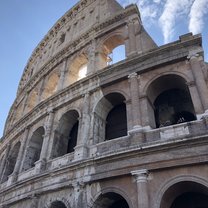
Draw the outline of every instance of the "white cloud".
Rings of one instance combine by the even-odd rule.
[[[189,26],[189,31],[194,33],[195,34],[200,33],[202,31],[204,23],[204,19],[203,18],[208,12],[208,0],[195,0],[195,1],[192,6],[191,9],[189,16],[190,17]]]
[[[176,20],[181,17],[188,13],[192,4],[194,0],[167,0],[164,6],[164,9],[162,14],[160,17],[159,22],[162,29],[164,38],[164,42],[167,43],[171,40],[174,34],[174,28]]]

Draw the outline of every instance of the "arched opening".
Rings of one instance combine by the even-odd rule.
[[[42,100],[46,99],[55,93],[57,90],[59,78],[59,76],[58,72],[53,72],[49,77],[45,85],[42,96]]]
[[[29,144],[27,148],[25,157],[24,164],[22,170],[25,171],[35,166],[35,162],[39,160],[43,142],[43,137],[45,133],[45,131],[43,127],[39,127],[32,135],[31,140],[30,138]]]
[[[93,208],[129,208],[129,206],[127,202],[122,196],[118,194],[113,192],[108,192],[110,193],[103,194],[100,196],[98,198],[94,204]]]
[[[123,45],[120,45],[114,48],[107,56],[107,65],[111,65],[123,60],[126,58],[125,51],[125,45],[121,44]]]
[[[156,127],[157,128],[176,124],[186,122],[192,121],[196,119],[195,113],[191,97],[187,86],[185,80],[181,77],[177,75],[165,75],[155,80],[149,87],[147,91],[148,100],[149,108],[150,118],[154,118],[155,123],[152,123],[152,127]]]
[[[79,116],[78,112],[74,110],[70,110],[62,116],[59,122],[59,124],[55,132],[54,138],[53,149],[52,157],[58,157],[64,155],[68,153],[72,153],[74,150],[75,145],[76,147],[78,134],[79,122]]]
[[[29,95],[27,100],[26,113],[33,109],[37,103],[38,94],[38,90],[36,88],[32,90]]]
[[[124,38],[120,35],[115,35],[105,40],[102,46],[101,51],[98,55],[99,61],[99,68],[103,68],[107,66],[108,65],[114,64],[120,61],[125,59],[126,57],[125,49],[125,45]]]
[[[191,208],[207,208],[208,206],[208,188],[202,185],[195,182],[187,181],[183,181],[185,182],[180,182],[175,184],[168,189],[164,194],[162,198],[161,204],[160,208],[182,208],[186,207]]]
[[[67,86],[74,83],[75,82],[82,79],[86,77],[88,68],[88,60],[87,55],[83,53],[84,54],[81,54],[74,59],[69,68],[68,75],[66,76],[65,85],[66,86]]]
[[[14,170],[15,166],[19,151],[21,143],[19,142],[18,141],[10,151],[9,156],[5,165],[5,167],[3,172],[2,181],[0,182],[4,182],[8,180],[8,176],[12,174]]]
[[[65,204],[63,202],[59,201],[55,201],[54,203],[53,201],[49,208],[67,208]]]
[[[127,135],[127,119],[126,110],[125,97],[119,93],[110,93],[101,99],[97,105],[95,109],[94,118],[94,134],[96,138],[96,142],[101,142],[105,140],[109,140],[121,137]]]

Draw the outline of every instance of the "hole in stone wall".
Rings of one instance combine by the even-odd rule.
[[[127,134],[127,122],[126,111],[126,107],[125,103],[123,103],[118,105],[117,105],[113,107],[113,108],[109,113],[106,120],[106,140],[109,140],[120,137],[128,135]]]
[[[208,188],[198,183],[190,181],[183,181],[175,184],[166,190],[162,198],[160,206],[162,208],[182,208],[186,207],[191,208],[207,208],[208,202]]]
[[[42,147],[43,142],[43,138],[45,131],[43,127],[40,127],[33,133],[26,151],[26,154],[24,162],[23,169],[21,170],[25,171],[35,166],[35,162],[39,160]]]
[[[122,208],[120,207],[125,208],[129,208],[129,206],[126,200],[120,195],[116,193],[110,192],[109,193],[103,194],[97,199],[93,206],[93,208]]]
[[[70,110],[62,116],[59,122],[59,124],[55,132],[54,138],[53,145],[52,157],[58,157],[74,151],[74,147],[75,147],[77,143],[77,139],[79,123],[79,116],[78,112],[74,110]]]
[[[21,143],[19,142],[18,141],[15,145],[10,151],[8,158],[6,162],[5,167],[3,171],[2,181],[0,182],[6,182],[4,181],[8,180],[8,176],[12,174],[14,170],[15,166],[19,151]]]
[[[181,77],[177,75],[164,75],[152,82],[148,88],[147,92],[148,100],[147,98],[149,118],[152,127],[156,127],[156,128],[185,122],[192,121],[196,119],[195,113],[191,97],[185,80]]]
[[[63,202],[59,201],[54,201],[56,202],[53,202],[49,208],[67,208],[65,204]]]

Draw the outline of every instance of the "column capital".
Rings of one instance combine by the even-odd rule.
[[[191,53],[189,53],[189,55],[187,57],[188,60],[199,59],[200,59],[201,55],[199,53],[193,52]]]
[[[134,78],[138,78],[138,76],[136,72],[134,72],[128,75],[129,80],[130,79]]]
[[[52,108],[48,108],[47,111],[48,116],[49,114],[54,113],[54,109]]]
[[[132,176],[134,176],[136,179],[137,183],[143,182],[147,182],[148,174],[149,176],[149,171],[146,169],[142,169],[140,170],[133,171],[131,172]]]

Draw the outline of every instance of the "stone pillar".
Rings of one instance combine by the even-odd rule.
[[[84,96],[83,106],[82,117],[80,125],[79,137],[78,138],[77,145],[75,148],[75,160],[78,159],[82,159],[86,157],[87,155],[87,141],[89,137],[90,123],[90,94],[88,93],[87,92]]]
[[[190,94],[192,99],[192,101],[196,115],[197,113],[198,115],[203,113],[204,111],[203,112],[203,107],[200,99],[199,94],[196,87],[194,80],[193,82],[186,83],[189,89]]]
[[[88,54],[88,58],[89,60],[87,68],[87,75],[93,74],[95,72],[96,58],[96,41],[92,41],[92,42],[89,49]]]
[[[129,41],[129,54],[128,54],[129,56],[132,55],[136,54],[136,39],[135,32],[134,21],[132,20],[130,20],[128,24]]]
[[[189,59],[192,71],[193,74],[196,82],[196,87],[197,85],[199,95],[201,99],[202,104],[204,109],[204,111],[208,111],[208,90],[204,77],[202,69],[200,63],[199,59],[198,61],[199,56],[198,54],[194,54],[188,57]]]
[[[49,109],[48,114],[45,126],[45,135],[43,135],[44,139],[43,137],[43,142],[41,151],[40,158],[38,162],[39,163],[41,163],[37,166],[39,166],[39,171],[45,170],[46,161],[48,157],[48,150],[50,139],[50,137],[52,129],[54,118],[54,111]]]
[[[33,195],[33,197],[32,195],[30,201],[31,199],[31,203],[30,208],[38,208],[38,206],[39,200],[37,196]]]
[[[43,94],[45,83],[46,78],[44,75],[44,78],[40,81],[40,85],[38,95],[38,100],[37,98],[38,102],[38,103],[42,101],[43,99]]]
[[[87,201],[83,202],[83,197],[85,184],[81,181],[74,181],[72,184],[74,191],[73,190],[74,196],[74,202],[73,207],[78,208],[83,207],[83,206],[86,202]]]
[[[65,75],[67,71],[67,59],[64,59],[63,63],[62,64],[60,75],[60,79],[59,80],[57,89],[58,91],[62,89],[63,89],[65,79]]]
[[[141,128],[141,117],[139,101],[139,92],[138,77],[136,73],[133,73],[128,76],[130,85],[131,100],[132,106],[132,120],[133,128]]]
[[[148,179],[148,170],[144,169],[141,170],[133,171],[130,173],[135,177],[137,185],[137,189],[138,203],[138,208],[149,208],[149,204],[148,189],[147,183]]]
[[[24,151],[26,146],[26,144],[29,132],[29,127],[27,127],[24,132],[23,138],[21,140],[21,144],[20,148],[16,162],[13,173],[12,174],[10,178],[11,182],[12,183],[16,181],[17,181],[18,175],[20,171],[21,165],[21,163],[25,162],[23,160]]]
[[[4,172],[5,166],[6,168],[6,163],[8,158],[11,146],[10,142],[8,145],[7,143],[5,154],[3,159],[1,163],[0,170],[0,183],[1,183],[3,178]]]

